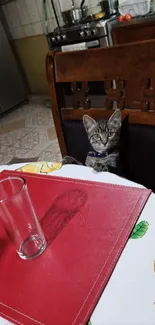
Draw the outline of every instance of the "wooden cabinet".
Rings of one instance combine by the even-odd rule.
[[[129,22],[119,23],[114,24],[112,30],[112,35],[114,43],[115,44],[121,44],[134,42],[146,40],[155,39],[155,16],[151,17],[149,17],[141,19],[134,19]]]
[[[112,30],[112,36],[114,44],[114,45],[118,45],[122,44],[148,40],[155,39],[155,16],[151,17],[149,17],[141,19],[134,19],[129,22],[120,23],[116,22],[117,23],[113,25]],[[143,96],[143,86],[148,91],[152,89],[152,82],[154,82],[150,79],[147,79],[146,82],[145,87],[143,84],[140,88],[139,86],[139,82],[137,79],[135,79],[126,81],[128,84],[128,108],[137,109],[145,109],[143,110],[149,109],[151,104],[149,102],[147,108],[146,103],[146,98],[140,101],[139,99]],[[144,100],[144,106],[142,103]]]

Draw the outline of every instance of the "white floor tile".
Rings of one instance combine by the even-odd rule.
[[[44,160],[61,161],[61,156],[56,134],[54,134],[54,139],[50,140],[48,136],[48,129],[53,128],[54,124],[52,114],[50,109],[46,107],[46,100],[44,100],[44,105],[42,99],[41,100],[37,99],[31,99],[29,104],[25,104],[21,107],[10,113],[0,120],[0,129],[3,128],[3,134],[0,134],[0,164],[7,164],[13,157],[20,158],[27,158],[38,157],[38,160]],[[13,122],[19,121],[25,119],[25,129],[22,122],[21,129],[18,124],[18,130],[12,130],[7,127]],[[6,126],[6,134],[4,130]],[[8,132],[8,129],[12,131]]]

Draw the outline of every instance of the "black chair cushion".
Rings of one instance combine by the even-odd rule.
[[[155,192],[155,179],[154,175],[155,171],[155,127],[150,126],[132,125],[128,125],[127,117],[123,123],[121,135],[120,150],[120,159],[122,171],[122,176],[127,178],[133,181],[141,184],[151,189]],[[82,121],[62,121],[62,125],[66,144],[68,155],[72,156],[84,164],[87,154],[91,149]]]
[[[130,125],[129,128],[129,148],[127,156],[127,158],[129,162],[129,175],[128,175],[130,179],[143,185],[151,189],[155,192],[155,176],[154,178],[155,172],[155,127],[150,126]]]

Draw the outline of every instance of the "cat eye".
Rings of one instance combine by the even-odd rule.
[[[94,135],[94,138],[97,140],[101,139],[100,138],[100,136],[101,135],[98,134]]]
[[[113,131],[109,131],[109,135],[110,137],[113,136],[114,132]]]

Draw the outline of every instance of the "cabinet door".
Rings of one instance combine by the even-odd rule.
[[[141,41],[154,39],[155,37],[155,17],[153,16],[154,17],[139,19],[134,19],[127,23],[120,23],[116,22],[116,24],[112,26],[112,33],[114,44],[114,45],[119,44],[129,43]]]
[[[135,42],[148,40],[155,39],[155,20],[154,16],[150,17],[141,19],[134,19],[127,23],[116,23],[112,28],[112,33],[114,45],[119,45],[127,43],[131,43]],[[140,80],[136,79],[134,80],[130,80],[126,81],[126,92],[128,99],[128,108],[135,109],[141,109],[142,107],[141,100],[142,102],[142,86],[139,81]]]
[[[1,109],[3,112],[17,105],[25,99],[26,99],[27,95],[26,88],[19,70],[10,45],[7,38],[2,24],[0,20],[0,105]]]

